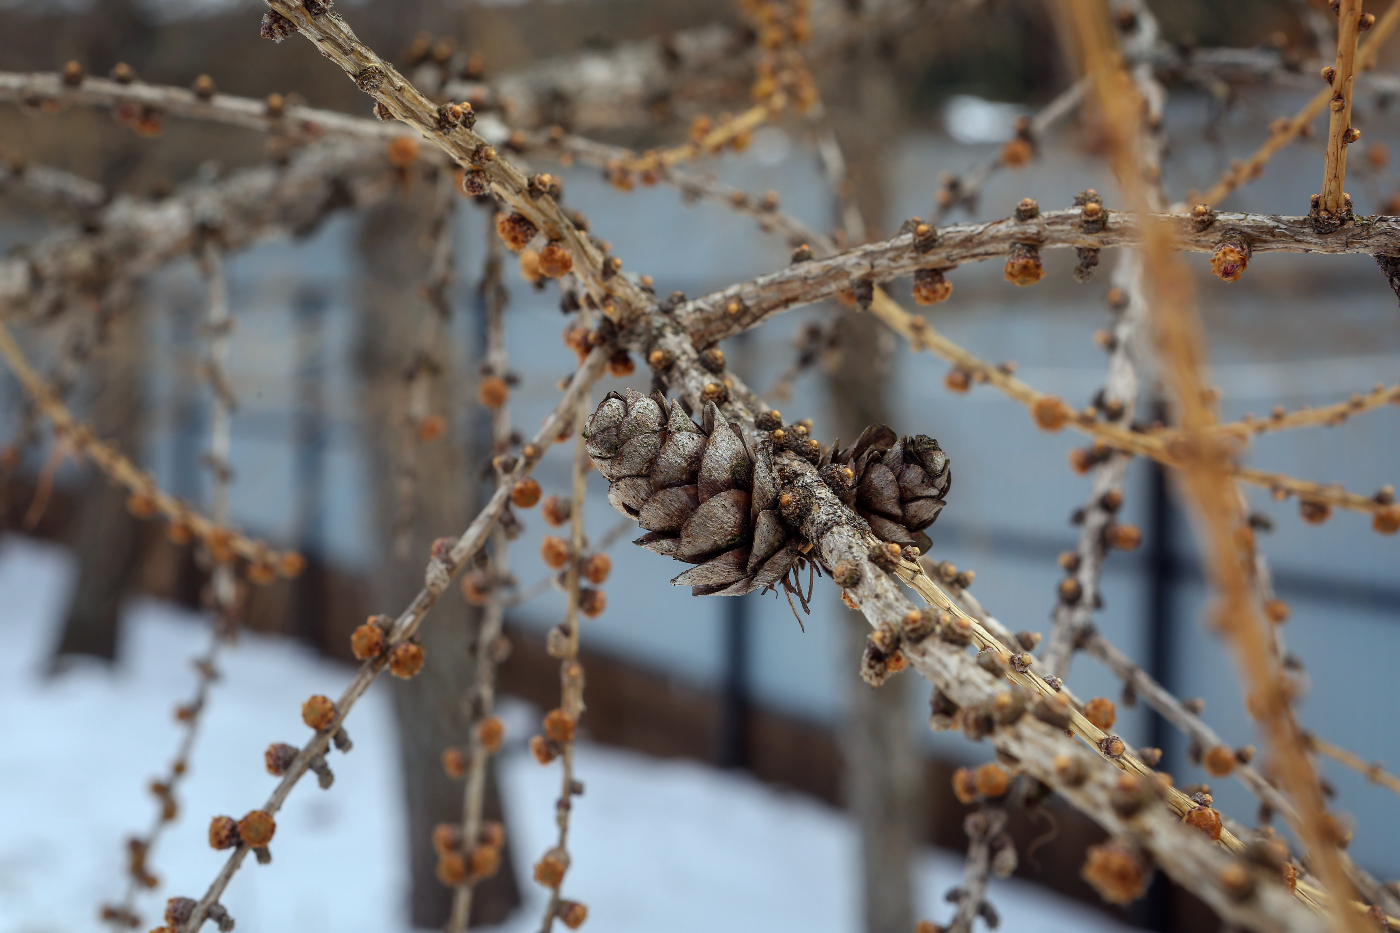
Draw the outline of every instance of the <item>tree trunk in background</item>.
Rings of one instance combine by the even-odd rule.
[[[914,927],[912,858],[921,835],[920,773],[917,743],[909,722],[910,677],[895,676],[875,691],[858,676],[858,661],[870,628],[861,613],[847,610],[845,666],[850,700],[843,740],[847,802],[860,834],[863,926],[866,933],[909,933]],[[830,121],[848,163],[849,195],[870,239],[880,235],[886,207],[884,147],[893,136],[900,112],[890,73],[879,64],[872,50],[866,50],[826,89]],[[872,316],[847,310],[836,321],[841,362],[827,374],[838,436],[849,444],[871,423],[892,423],[889,394],[892,341]],[[860,133],[842,131],[857,126]]]
[[[394,546],[395,518],[400,506],[397,453],[406,443],[401,418],[406,406],[406,372],[417,351],[420,325],[429,311],[419,296],[431,256],[422,242],[435,185],[420,177],[402,195],[370,211],[363,220],[358,245],[363,276],[360,351],[364,411],[374,487],[378,565],[373,584],[378,611],[397,614],[421,588],[433,539],[460,534],[471,507],[475,459],[465,452],[455,425],[451,348],[441,353],[442,373],[433,391],[432,411],[446,416],[448,429],[437,441],[417,444],[415,491],[407,557],[399,557]],[[462,704],[473,676],[467,653],[480,625],[480,611],[467,605],[456,586],[448,589],[419,632],[427,661],[418,677],[393,683],[404,773],[412,872],[411,915],[415,928],[441,928],[449,916],[453,891],[438,882],[431,833],[439,822],[461,823],[463,813],[463,784],[446,776],[440,763],[444,748],[467,744],[467,718]],[[492,923],[503,919],[520,901],[508,849],[498,875],[476,887],[472,923]],[[488,819],[502,819],[494,769],[488,771],[486,811]]]
[[[111,660],[115,658],[121,602],[137,568],[139,522],[126,508],[128,492],[89,468],[86,489],[71,530],[70,543],[76,554],[78,571],[71,602],[53,660],[54,669],[61,667],[65,657],[82,654]],[[87,384],[95,387],[88,419],[100,436],[138,459],[143,437],[141,407],[146,343],[137,301],[115,309],[104,321],[105,335],[86,366]]]

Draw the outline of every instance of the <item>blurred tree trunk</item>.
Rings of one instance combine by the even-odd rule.
[[[401,195],[370,211],[362,222],[358,245],[362,269],[360,360],[375,501],[377,566],[372,583],[379,611],[396,614],[419,592],[433,539],[459,534],[472,507],[473,461],[454,430],[451,352],[438,347],[441,372],[432,393],[431,411],[446,416],[447,430],[433,442],[416,444],[411,518],[407,527],[407,552],[400,557],[393,543],[401,506],[399,456],[405,445],[406,372],[417,351],[422,317],[430,312],[419,296],[431,259],[423,241],[435,185],[418,178]],[[441,928],[449,916],[453,890],[438,882],[431,836],[435,824],[463,820],[463,784],[444,775],[440,756],[448,746],[467,745],[467,718],[463,704],[473,677],[467,654],[480,625],[480,611],[467,605],[456,586],[450,587],[419,632],[427,661],[418,677],[393,683],[404,773],[412,876],[411,913],[415,928]],[[476,888],[472,922],[499,922],[520,902],[508,851],[499,874]],[[489,819],[502,819],[493,768],[488,773],[486,812]]]
[[[848,806],[859,828],[862,872],[862,914],[865,933],[907,933],[914,928],[912,859],[923,823],[920,811],[919,761],[909,715],[909,677],[894,677],[874,691],[858,675],[858,661],[870,628],[860,612],[846,611],[846,665],[850,705],[842,739]],[[878,237],[886,209],[886,148],[898,125],[899,107],[890,72],[881,66],[872,48],[853,58],[828,86],[829,122],[848,164],[845,191],[837,190],[837,212],[850,237]],[[836,322],[839,363],[827,371],[838,437],[850,444],[867,425],[893,421],[889,398],[892,343],[877,321],[867,314],[851,310],[842,312]]]
[[[115,658],[122,599],[137,568],[139,521],[127,511],[127,490],[108,481],[102,473],[90,468],[85,490],[69,536],[79,564],[73,595],[53,660],[54,668],[61,667],[65,656],[88,655],[110,660]],[[107,309],[99,326],[104,329],[97,350],[86,364],[88,384],[95,387],[88,417],[99,437],[110,440],[126,453],[138,457],[143,437],[142,388],[146,354],[138,301],[121,300],[119,306]]]

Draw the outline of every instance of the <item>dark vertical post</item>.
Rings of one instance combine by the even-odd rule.
[[[748,676],[749,635],[751,604],[747,597],[735,597],[724,600],[724,626],[723,630],[724,674],[720,699],[717,762],[723,768],[743,768],[749,765],[748,745],[748,718],[750,705]]]
[[[1176,588],[1179,582],[1175,527],[1177,523],[1166,470],[1161,464],[1150,462],[1148,488],[1147,549],[1144,566],[1146,576],[1145,617],[1146,629],[1144,669],[1154,680],[1173,692],[1173,628],[1176,612]],[[1133,907],[1134,921],[1150,930],[1167,931],[1175,928],[1175,907],[1171,883],[1160,871],[1155,876],[1146,896]],[[1168,722],[1156,711],[1148,710],[1147,745],[1162,749],[1164,766],[1170,768],[1175,737]],[[1165,421],[1165,405],[1159,401],[1156,406],[1157,416]]]
[[[320,288],[308,285],[297,290],[293,311],[296,347],[296,408],[294,414],[296,540],[301,551],[308,559],[308,569],[294,585],[292,633],[320,649],[324,649],[327,621],[324,488],[327,435],[325,396],[326,361],[324,354],[326,295]]]

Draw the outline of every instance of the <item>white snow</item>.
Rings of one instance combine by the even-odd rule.
[[[143,787],[163,768],[180,735],[170,710],[189,693],[194,678],[187,661],[201,650],[206,636],[199,617],[152,601],[134,603],[127,614],[117,668],[85,663],[49,679],[43,670],[73,571],[65,551],[7,537],[0,548],[0,933],[98,929],[97,905],[120,896],[125,836],[149,821],[155,803]],[[857,930],[856,853],[852,829],[840,812],[742,776],[687,762],[664,761],[584,743],[576,761],[587,792],[576,804],[570,845],[574,860],[564,893],[590,905],[589,929],[621,933],[801,929],[815,933]],[[392,714],[386,693],[372,689],[347,724],[357,746],[349,756],[334,755],[335,786],[323,793],[310,780],[297,788],[279,817],[272,865],[246,864],[223,899],[242,931],[404,931],[405,856]],[[183,812],[152,858],[163,887],[141,905],[153,921],[165,896],[200,894],[224,858],[205,843],[206,819],[219,812],[238,816],[262,802],[273,781],[262,769],[261,754],[268,742],[304,739],[298,705],[311,692],[337,693],[351,673],[289,642],[249,635],[226,657],[188,777],[180,791]],[[544,895],[529,879],[529,864],[552,843],[558,767],[540,768],[523,747],[537,713],[517,703],[506,710],[513,741],[501,758],[507,816],[528,904],[505,926],[511,931],[536,929]],[[1098,912],[1021,881],[993,881],[991,896],[1006,929],[1032,932],[1128,930]],[[960,856],[928,849],[920,856],[916,879],[925,915],[947,920],[942,894],[959,879]]]

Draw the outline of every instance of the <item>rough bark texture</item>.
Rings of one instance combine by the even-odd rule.
[[[78,560],[78,573],[60,641],[55,650],[54,663],[59,666],[65,656],[83,654],[111,660],[115,658],[122,598],[136,568],[138,521],[126,508],[128,492],[92,470],[70,539]],[[141,321],[134,304],[106,320],[106,340],[91,361],[91,384],[100,388],[92,395],[91,422],[98,435],[111,440],[124,450],[139,450],[142,432],[141,404],[145,342],[141,333]]]
[[[423,565],[436,538],[457,533],[470,514],[471,496],[462,479],[471,472],[451,429],[434,442],[418,444],[414,465],[414,505],[406,557],[399,558],[391,541],[400,506],[398,453],[406,442],[400,420],[406,402],[404,373],[414,351],[420,315],[428,313],[416,296],[427,273],[429,254],[421,248],[422,219],[431,212],[422,201],[432,193],[425,184],[368,212],[358,241],[364,273],[361,357],[367,419],[370,426],[380,561],[373,584],[378,604],[385,609],[410,603],[423,585]],[[407,828],[412,870],[411,913],[415,928],[440,928],[450,915],[453,890],[438,882],[431,833],[438,822],[462,822],[462,790],[443,770],[440,759],[445,747],[466,745],[468,721],[462,706],[473,673],[465,660],[480,623],[480,610],[467,606],[455,587],[443,593],[438,623],[420,630],[427,662],[418,677],[393,684],[409,817]],[[479,885],[473,919],[483,923],[499,922],[520,900],[508,854],[497,877]],[[488,775],[486,810],[489,819],[501,819],[500,803],[492,773]],[[434,388],[434,410],[447,411],[450,380],[446,374]]]
[[[869,633],[869,625],[859,612],[847,610],[842,613],[845,629],[846,686],[850,702],[843,734],[847,802],[860,832],[863,922],[866,933],[907,933],[914,926],[911,860],[917,841],[917,827],[925,824],[920,813],[919,770],[908,710],[911,678],[893,678],[877,691],[860,678],[858,661]],[[828,375],[839,436],[855,438],[866,425],[891,422],[888,400],[888,347],[884,332],[862,317],[847,313],[839,323],[843,364]]]
[[[922,819],[918,752],[908,713],[911,679],[897,677],[876,691],[860,678],[858,662],[870,627],[858,612],[843,611],[847,695],[850,701],[842,733],[847,803],[860,831],[862,916],[865,933],[906,933],[915,926],[912,860]],[[872,125],[889,127],[897,121],[898,105],[889,73],[872,60],[874,50],[865,46],[827,91],[834,140],[846,162],[845,179],[835,178],[838,216],[849,237],[875,235],[885,210],[883,132],[870,132]],[[836,435],[854,441],[869,424],[894,424],[889,402],[892,340],[864,314],[845,312],[836,323],[842,362],[827,373]],[[836,168],[827,158],[828,176]]]

